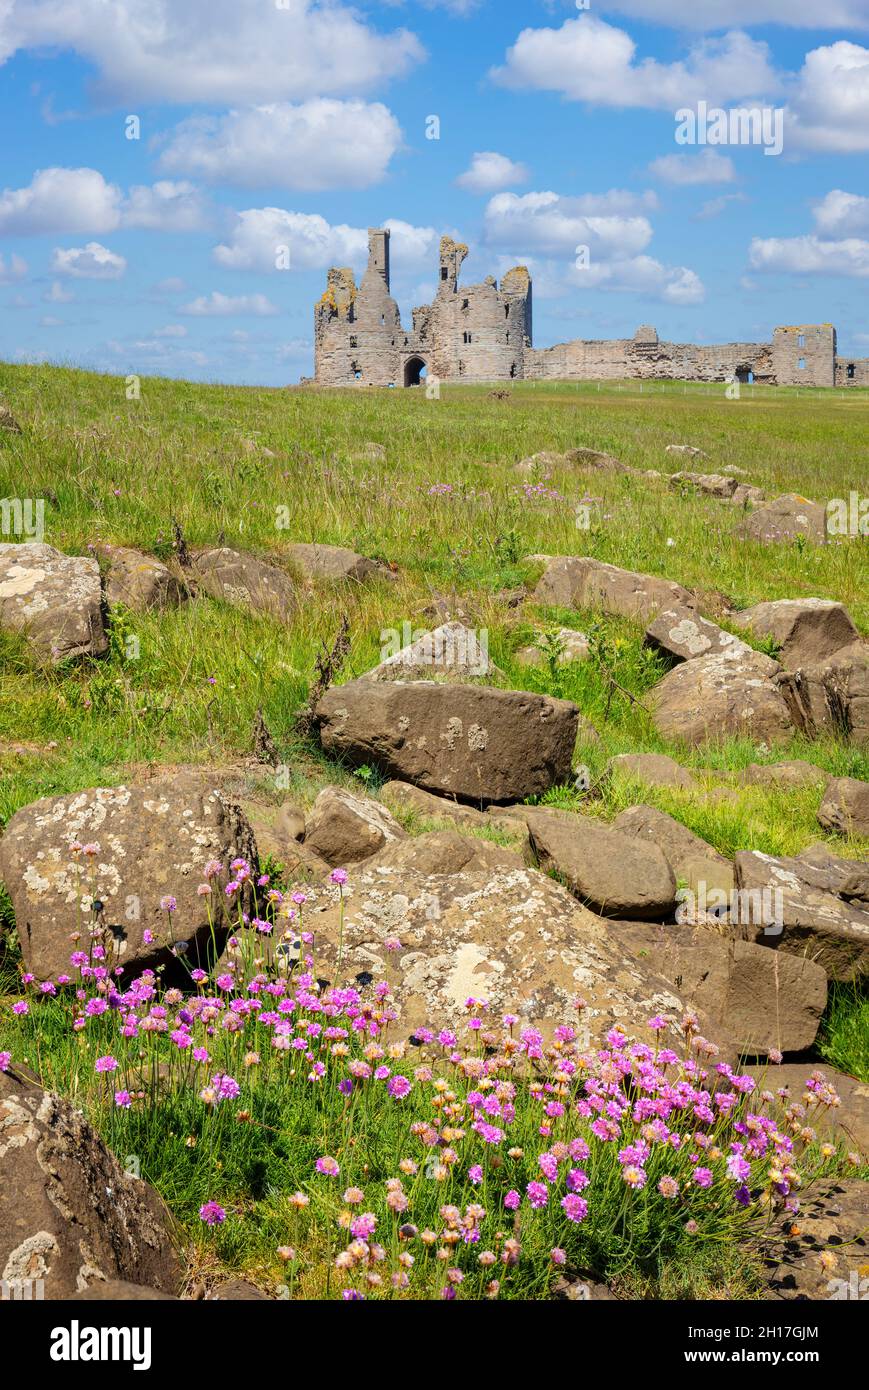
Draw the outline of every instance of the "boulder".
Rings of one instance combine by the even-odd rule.
[[[332,866],[347,864],[368,858],[392,840],[406,838],[406,832],[380,802],[358,796],[342,788],[329,785],[319,793],[306,820],[304,844]]]
[[[445,684],[430,681],[377,683],[363,678],[329,690],[316,707],[323,750],[356,766],[372,764],[391,777],[474,803],[519,801],[569,779],[579,713],[572,703],[542,695],[477,686]]]
[[[856,640],[819,662],[804,668],[796,673],[796,681],[809,717],[809,732],[831,732],[859,744],[869,744],[869,642]]]
[[[776,679],[782,669],[778,663],[761,653],[731,647],[717,653],[687,661],[673,669],[651,691],[650,700],[655,728],[665,737],[696,745],[715,738],[748,737],[756,741],[773,742],[789,739],[794,732],[790,708]]]
[[[255,1285],[247,1281],[239,1279],[230,1279],[216,1286],[209,1297],[214,1300],[225,1301],[270,1301],[268,1295]]]
[[[858,639],[859,634],[843,604],[818,598],[785,599],[757,604],[735,615],[734,623],[745,628],[758,638],[769,637],[780,647],[779,658],[783,666],[790,671],[815,664]]]
[[[589,653],[589,642],[586,635],[573,629],[560,627],[555,636],[555,643],[559,650],[556,664],[559,668],[588,659]],[[514,659],[519,665],[546,668],[548,663],[545,651],[535,644],[518,649],[514,654]]]
[[[105,582],[106,600],[110,608],[121,604],[132,612],[164,609],[179,603],[184,596],[183,586],[168,567],[155,557],[130,548],[99,542],[94,548],[105,568]]]
[[[487,1000],[493,1024],[506,1012],[515,1012],[524,1024],[539,1026],[549,1037],[557,1024],[576,1020],[576,999],[587,1001],[580,1020],[597,1042],[615,1022],[636,1033],[659,1010],[676,1018],[681,1002],[678,992],[656,975],[651,966],[634,962],[617,946],[603,920],[586,911],[566,889],[510,855],[494,867],[479,867],[482,855],[494,856],[497,848],[474,840],[464,846],[465,864],[458,869],[459,847],[444,844],[444,836],[422,836],[389,845],[385,851],[352,871],[345,889],[342,978],[360,988],[367,999],[379,981],[392,980],[399,1017],[390,1027],[390,1036],[407,1037],[421,1027],[466,1026],[468,997]],[[335,890],[325,885],[312,890],[313,900],[305,905],[306,923],[315,936],[318,968],[330,979],[336,966],[339,935],[339,911]],[[388,950],[385,941],[398,938],[401,950]]]
[[[676,787],[686,790],[698,790],[699,784],[692,773],[678,764],[675,760],[664,754],[646,753],[648,754],[623,754],[612,756],[607,765],[607,772],[654,786]]]
[[[730,498],[731,505],[746,508],[747,504],[757,505],[761,504],[767,500],[765,491],[757,486],[745,484],[738,484]]]
[[[609,472],[617,472],[626,473],[635,471],[614,456],[606,452],[584,447],[577,447],[567,451],[564,458],[567,463],[582,468],[594,469]]]
[[[287,548],[288,559],[307,581],[335,581],[360,582],[376,574],[390,575],[390,571],[384,566],[345,547],[312,543],[294,543]]]
[[[0,403],[0,429],[9,433],[21,434],[21,428],[14,416],[10,408],[4,403]]]
[[[178,1291],[182,1275],[169,1218],[158,1196],[146,1183],[126,1173],[84,1116],[64,1100],[12,1070],[0,1074],[0,1277],[13,1286],[20,1281],[43,1281],[45,1299],[63,1299],[84,1291],[95,1282],[120,1280],[168,1294]]]
[[[780,1214],[773,1223],[766,1248],[764,1277],[765,1297],[770,1300],[849,1301],[865,1300],[869,1291],[869,1278],[864,1272],[869,1262],[869,1183],[859,1178],[824,1179],[812,1185],[801,1198],[799,1215]]]
[[[817,814],[818,821],[823,828],[831,832],[846,835],[869,836],[869,782],[849,777],[830,779]]]
[[[675,903],[676,881],[670,865],[656,845],[642,843],[593,818],[549,808],[529,808],[526,818],[534,851],[542,868],[556,873],[582,902],[601,915],[642,919],[659,919],[672,912]]]
[[[487,636],[467,627],[461,621],[449,621],[432,630],[414,634],[412,640],[389,655],[359,679],[371,682],[434,680],[463,683],[470,680],[497,677],[503,674],[489,659]]]
[[[806,786],[820,786],[829,781],[829,774],[817,766],[804,760],[795,759],[769,764],[748,763],[738,779],[746,785],[790,789]]]
[[[816,843],[799,852],[797,859],[825,872],[829,876],[828,889],[841,897],[869,904],[869,864],[848,859],[835,855],[826,843]]]
[[[672,816],[652,806],[640,804],[628,808],[617,816],[613,824],[614,829],[639,842],[654,845],[663,853],[677,880],[696,893],[701,883],[706,885],[706,891],[720,890],[729,894],[734,884],[732,864],[713,847]]]
[[[846,981],[858,979],[869,967],[869,909],[860,902],[842,897],[836,889],[842,884],[837,874],[797,858],[778,858],[758,852],[736,853],[734,864],[736,884],[741,893],[752,892],[753,903],[746,899],[742,915],[743,925],[756,939],[785,952],[817,961],[832,979]],[[764,920],[770,907],[780,923],[770,926],[759,920],[754,926],[748,917],[765,895]]]
[[[513,842],[512,848],[523,857],[530,848],[530,839],[524,819],[507,813],[502,814],[499,809],[483,812],[445,797],[436,796],[409,783],[393,780],[384,784],[380,791],[380,799],[394,811],[411,813],[427,821],[451,823],[468,834],[495,832],[508,836]]]
[[[698,447],[685,444],[678,444],[672,443],[666,446],[666,452],[672,455],[692,457],[700,457],[705,458],[709,456],[704,451]]]
[[[103,623],[101,583],[97,561],[92,558],[65,555],[49,545],[35,542],[0,543],[0,628],[25,634],[38,655],[56,663],[67,659],[100,656],[107,650],[108,642]]]
[[[207,951],[211,938],[209,908],[221,940],[228,910],[222,889],[230,874],[225,873],[208,900],[197,894],[207,860],[219,860],[228,872],[230,861],[238,855],[256,865],[257,847],[249,824],[239,808],[200,777],[181,775],[173,782],[159,787],[98,788],[37,801],[12,815],[0,844],[0,874],[12,899],[23,959],[40,981],[70,970],[70,952],[90,949],[89,929],[95,916],[113,963],[123,965],[126,975],[169,961],[172,942],[187,942],[187,960]],[[71,844],[99,846],[93,855],[71,853]],[[159,905],[162,898],[172,896],[178,905],[171,915]],[[96,914],[90,910],[94,900],[102,905]]]
[[[759,506],[746,516],[736,529],[736,535],[766,543],[791,542],[799,536],[816,543],[824,543],[826,539],[826,515],[824,507],[797,494],[786,494]]]
[[[733,634],[722,629],[716,624],[702,617],[693,609],[682,606],[669,606],[660,611],[646,630],[645,637],[646,644],[679,662],[692,660],[702,656],[734,650],[746,655],[753,649]]]
[[[735,477],[718,474],[704,474],[682,471],[671,475],[670,480],[671,485],[677,488],[687,485],[716,499],[730,500],[737,489],[738,483]]]
[[[646,960],[670,981],[677,982],[688,1006],[703,1011],[711,1021],[714,1042],[723,1037],[741,1055],[763,1055],[774,1049],[784,1053],[801,1051],[813,1045],[827,1001],[827,980],[824,970],[814,962],[778,954],[761,945],[725,936],[708,928],[693,926],[649,926],[632,923],[615,925],[612,931],[622,945],[639,961]]]
[[[193,557],[193,568],[200,590],[211,597],[233,605],[269,615],[283,622],[289,621],[299,604],[296,584],[285,571],[253,555],[237,551],[228,547],[197,550]]]
[[[631,572],[589,557],[532,555],[528,562],[544,563],[545,569],[533,592],[534,601],[548,606],[595,609],[633,619],[648,625],[660,610],[678,604],[690,609],[697,606],[689,591],[679,584],[662,578]]]

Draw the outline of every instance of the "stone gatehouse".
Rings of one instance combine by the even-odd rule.
[[[750,381],[780,385],[834,386],[869,385],[869,358],[851,359],[837,357],[836,331],[832,324],[783,326],[775,329],[770,343],[678,344],[660,340],[654,326],[643,324],[629,340],[576,340],[548,348],[532,347],[532,284],[527,268],[519,265],[503,275],[499,285],[493,276],[476,285],[459,285],[459,273],[469,248],[446,237],[441,238],[437,295],[432,303],[413,310],[411,330],[403,328],[397,303],[390,293],[389,230],[369,229],[369,263],[358,288],[351,268],[330,268],[325,292],[315,307],[315,383],[330,386],[418,386],[424,379],[455,382],[501,382],[516,379],[588,380],[667,379],[700,382]]]

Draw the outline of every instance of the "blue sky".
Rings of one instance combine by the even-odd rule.
[[[644,321],[672,340],[705,342],[767,339],[777,323],[833,321],[843,354],[869,356],[869,187],[869,0],[694,0],[520,0],[358,0],[64,0],[4,0],[0,7],[0,358],[61,361],[103,370],[263,384],[291,383],[312,370],[312,307],[332,263],[364,269],[367,226],[392,227],[393,287],[405,317],[434,293],[438,239],[445,231],[468,242],[467,284],[526,262],[533,272],[536,346],[577,338],[629,336]],[[767,156],[760,144],[678,145],[676,111],[704,102],[711,108],[762,107],[782,112],[783,151]],[[588,266],[576,266],[580,245],[588,246]]]

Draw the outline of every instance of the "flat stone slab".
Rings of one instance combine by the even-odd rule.
[[[594,609],[626,617],[649,624],[660,610],[678,604],[690,609],[697,607],[692,594],[680,584],[661,578],[630,571],[587,557],[531,555],[528,562],[544,562],[545,569],[532,595],[535,602],[551,606]]]
[[[224,547],[196,551],[193,557],[193,566],[200,590],[212,597],[238,607],[264,613],[285,622],[291,619],[299,605],[296,584],[282,569],[255,556]]]
[[[661,610],[646,630],[645,637],[646,644],[679,662],[691,660],[701,656],[736,650],[748,655],[752,649],[738,637],[698,614],[695,610],[679,605]]]
[[[757,637],[771,637],[780,648],[778,659],[787,670],[794,671],[822,660],[857,639],[859,634],[845,607],[840,603],[819,598],[784,599],[760,603],[736,614],[733,621]]]
[[[0,543],[0,627],[24,634],[38,655],[55,663],[68,659],[99,656],[107,650],[108,640],[103,625],[101,584],[98,563],[92,558],[66,555],[44,543],[27,542],[19,544]]]
[[[592,818],[550,808],[528,808],[526,818],[533,847],[541,867],[556,872],[583,903],[601,915],[642,919],[662,918],[674,909],[677,882],[668,861],[657,846],[637,840]]]
[[[378,575],[392,576],[387,567],[344,547],[314,543],[294,543],[287,548],[287,555],[294,567],[298,569],[304,578],[311,581],[330,581],[361,582],[370,577]]]

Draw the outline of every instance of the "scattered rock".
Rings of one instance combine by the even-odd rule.
[[[814,542],[823,544],[826,540],[826,515],[824,507],[797,494],[786,494],[759,506],[744,518],[735,531],[737,535],[767,543],[789,542],[800,536]]]
[[[231,604],[267,614],[283,622],[287,621],[293,616],[298,604],[297,588],[293,581],[283,570],[254,556],[224,547],[196,551],[193,557],[194,570],[201,590],[211,597]]]
[[[740,775],[739,780],[746,785],[791,789],[806,786],[820,786],[829,781],[829,774],[815,765],[801,759],[795,759],[769,764],[749,763]]]
[[[702,474],[683,471],[670,475],[670,484],[678,489],[686,484],[712,497],[727,500],[731,500],[738,486],[736,477],[719,474]]]
[[[319,793],[308,816],[305,829],[305,844],[330,865],[338,866],[369,858],[391,840],[406,838],[406,833],[385,807],[377,801],[357,796],[341,787],[328,786]]]
[[[103,903],[97,916],[115,960],[130,971],[169,962],[169,914],[159,906],[162,897],[174,896],[178,905],[171,917],[172,940],[188,942],[188,960],[206,952],[212,936],[204,900],[197,892],[207,860],[218,859],[226,868],[237,855],[256,864],[257,847],[249,824],[239,808],[199,777],[183,775],[160,788],[126,787],[92,789],[62,797],[47,797],[23,808],[12,817],[0,842],[0,874],[12,900],[25,966],[42,981],[69,970],[69,957],[77,945],[87,950],[92,900]],[[228,874],[211,895],[210,908],[218,936],[224,935],[225,909],[222,888]],[[99,852],[76,862],[69,849],[74,842],[99,844]],[[156,939],[146,943],[146,930]]]
[[[156,558],[133,549],[99,542],[93,549],[105,565],[106,600],[110,608],[121,604],[132,612],[164,609],[180,602],[184,596],[182,586],[166,565]]]
[[[602,471],[627,473],[635,471],[617,458],[609,453],[588,448],[578,447],[567,451],[564,457],[567,463],[586,468],[598,469]]]
[[[653,844],[663,853],[676,878],[695,893],[700,883],[704,883],[708,892],[721,890],[729,894],[734,884],[732,864],[708,843],[675,818],[652,806],[641,804],[626,808],[613,822],[614,829],[636,840]]]
[[[392,576],[388,568],[345,547],[312,543],[296,543],[289,546],[287,552],[288,558],[306,581],[334,581],[361,582],[374,575]]]
[[[762,1055],[774,1049],[784,1053],[801,1051],[813,1045],[827,998],[827,978],[823,968],[811,961],[781,955],[753,942],[730,938],[700,926],[646,926],[638,924],[619,924],[618,939],[638,960],[648,959],[667,978],[678,984],[688,1006],[704,1011],[716,1028],[711,1040],[726,1039],[728,1044],[742,1055]]]
[[[790,738],[794,732],[790,708],[775,677],[783,670],[778,663],[761,653],[730,647],[722,651],[688,661],[674,668],[653,689],[650,695],[654,726],[662,736],[695,745],[711,739],[746,736],[758,741],[775,742]]]
[[[612,756],[607,765],[607,771],[653,786],[678,787],[687,790],[698,790],[699,784],[692,774],[667,755],[650,753],[652,754],[624,754]]]
[[[586,635],[573,629],[561,627],[555,636],[555,644],[560,648],[557,663],[558,668],[586,660],[589,654],[589,643]],[[514,660],[520,665],[540,668],[548,665],[545,653],[540,646],[532,645],[518,649],[514,654]]]
[[[701,449],[695,446],[683,444],[670,444],[665,447],[668,454],[692,457],[700,457],[705,458],[709,456]]]
[[[855,641],[829,657],[796,673],[796,681],[809,716],[810,725],[809,732],[830,731],[859,744],[869,744],[869,641]]]
[[[815,664],[858,639],[859,634],[843,604],[817,598],[792,600],[786,599],[758,604],[735,615],[734,624],[744,627],[756,637],[771,637],[780,648],[779,658],[783,666],[790,671]]]
[[[21,428],[10,409],[7,405],[0,403],[0,430],[10,433],[21,434]]]
[[[671,912],[675,904],[676,882],[668,861],[656,846],[642,843],[592,818],[550,808],[528,808],[526,818],[534,851],[542,868],[556,872],[583,903],[602,915],[643,919],[661,918]]]
[[[747,504],[760,505],[767,500],[765,491],[757,486],[740,484],[735,489],[730,499],[732,505],[746,508]]]
[[[733,650],[748,654],[752,649],[736,636],[722,629],[716,624],[702,617],[693,609],[681,606],[671,606],[660,611],[646,630],[645,637],[646,644],[678,661],[692,660],[698,657]]]
[[[448,821],[471,834],[486,830],[496,831],[509,835],[514,841],[513,850],[524,857],[530,846],[530,838],[523,819],[497,810],[483,812],[444,797],[436,796],[409,783],[393,780],[384,784],[380,791],[381,800],[394,811],[411,811],[431,821]]]
[[[170,1294],[179,1287],[182,1272],[174,1250],[168,1215],[156,1193],[146,1183],[127,1174],[82,1114],[64,1100],[11,1070],[0,1074],[0,1150],[0,1271],[5,1282],[43,1280],[46,1299],[63,1299],[83,1291],[96,1282],[120,1280]]]
[[[444,684],[428,681],[379,683],[363,678],[329,690],[316,708],[323,749],[355,766],[372,764],[388,776],[467,801],[481,803],[521,800],[569,779],[579,713],[573,703],[541,695],[476,686]]]
[[[649,624],[660,610],[678,604],[690,609],[696,607],[693,596],[681,585],[661,578],[628,571],[588,557],[531,555],[528,562],[543,563],[546,568],[532,595],[535,602],[551,606],[596,609]]]
[[[802,1199],[797,1218],[788,1214],[777,1218],[770,1235],[764,1280],[767,1299],[822,1301],[864,1299],[869,1288],[863,1271],[869,1262],[869,1182],[857,1178],[828,1180],[813,1185]]]
[[[487,640],[480,640],[476,632],[459,621],[448,621],[434,629],[414,636],[412,641],[391,654],[360,678],[368,682],[421,681],[441,680],[462,683],[469,680],[498,677],[504,674],[489,660]]]
[[[818,821],[824,829],[838,834],[869,836],[869,783],[849,776],[829,780],[824,797],[817,814]]]
[[[869,968],[869,909],[858,902],[842,898],[836,890],[842,882],[836,873],[797,858],[777,858],[763,853],[743,851],[735,856],[734,867],[737,887],[741,890],[754,890],[754,905],[765,899],[762,917],[780,916],[780,923],[765,926],[763,920],[743,924],[757,940],[785,952],[817,961],[832,979],[846,981],[855,980]],[[742,917],[748,918],[748,907]]]
[[[270,1301],[267,1294],[250,1282],[238,1279],[230,1279],[215,1287],[210,1296],[211,1300],[230,1301]]]
[[[799,852],[797,859],[822,870],[830,876],[829,883],[830,889],[845,899],[853,899],[869,904],[869,864],[843,858],[834,854],[826,843],[816,843]]]
[[[68,659],[103,655],[108,646],[102,615],[102,598],[98,563],[92,558],[67,556],[47,544],[34,542],[0,544],[0,625],[7,630],[24,633],[38,654],[55,662]]]

